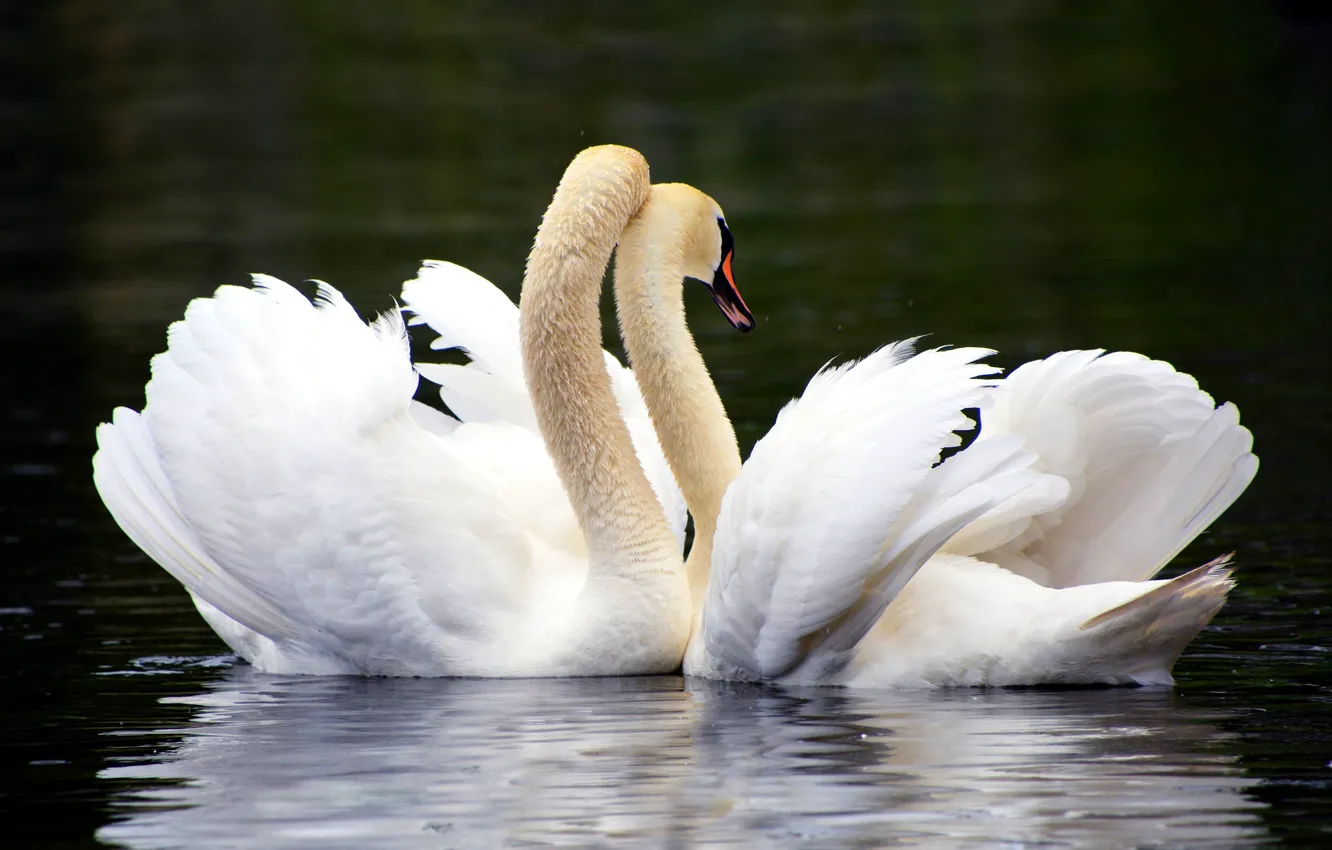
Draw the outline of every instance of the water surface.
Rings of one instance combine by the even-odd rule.
[[[1259,803],[1247,794],[1259,781],[1244,775],[1221,724],[1240,714],[1200,711],[1169,692],[994,692],[870,695],[814,690],[798,693],[670,678],[536,682],[302,680],[266,677],[235,669],[199,694],[169,700],[197,708],[184,739],[163,758],[128,758],[99,775],[122,784],[156,782],[152,790],[124,794],[115,807],[130,817],[100,831],[100,837],[138,847],[337,846],[423,847],[423,836],[438,835],[443,846],[602,845],[631,839],[663,845],[705,843],[769,846],[792,841],[830,847],[906,842],[935,847],[990,846],[993,842],[1119,845],[1239,846],[1263,837]]]

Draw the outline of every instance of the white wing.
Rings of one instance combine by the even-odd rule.
[[[112,514],[131,541],[187,587],[209,585],[209,596],[238,617],[250,630],[283,639],[295,636],[289,620],[267,598],[228,574],[209,555],[182,516],[142,416],[138,412],[118,407],[113,414],[113,422],[99,425],[96,433],[99,449],[93,459],[95,485]]]
[[[936,467],[941,450],[960,443],[955,432],[973,427],[963,410],[981,402],[986,377],[997,371],[975,360],[992,352],[979,349],[933,350],[911,357],[910,342],[882,349],[857,363],[822,371],[811,380],[802,398],[783,409],[771,431],[759,442],[723,501],[702,622],[702,637],[712,658],[742,675],[817,680],[846,661],[853,647],[919,566],[953,533],[984,511],[1034,485],[1042,478],[1025,469],[1033,461],[1016,440],[995,442],[980,452],[965,452]]]
[[[538,432],[535,415],[524,381],[518,338],[519,327],[517,306],[493,284],[467,269],[452,263],[429,261],[422,265],[417,277],[403,284],[402,300],[409,313],[409,325],[427,324],[439,336],[429,344],[433,350],[459,349],[472,361],[466,364],[415,364],[420,375],[439,385],[441,398],[460,420],[471,422],[504,421]]]
[[[1068,351],[1022,365],[997,386],[982,409],[980,445],[993,437],[1019,435],[1040,460],[1037,469],[1068,482],[1067,497],[1010,504],[979,519],[946,545],[946,551],[979,556],[1048,586],[1065,587],[1107,581],[1142,581],[1154,575],[1225,510],[1244,490],[1258,469],[1250,432],[1239,424],[1238,411],[1231,403],[1217,407],[1192,377],[1165,363],[1127,352]]]
[[[496,481],[489,460],[531,457],[540,440],[520,427],[479,425],[457,426],[432,418],[434,434],[414,421],[412,396],[416,382],[399,316],[387,314],[368,327],[334,289],[321,285],[319,306],[279,280],[256,277],[256,288],[222,287],[213,298],[195,300],[169,332],[169,350],[154,358],[144,414],[118,409],[111,424],[99,427],[94,481],[114,516],[133,540],[199,598],[241,626],[285,645],[290,668],[382,673],[479,673],[507,662],[486,654],[496,635],[517,630],[535,581],[549,571],[545,535],[520,521],[502,491],[559,487],[553,469],[537,463]],[[499,428],[485,450],[465,432]]]
[[[524,382],[518,333],[519,311],[510,299],[489,281],[456,264],[429,260],[422,265],[417,277],[405,283],[401,294],[405,307],[413,314],[410,325],[425,324],[439,335],[430,345],[435,350],[459,349],[471,358],[468,364],[416,364],[421,376],[439,385],[442,401],[464,422],[508,422],[538,433],[534,410]],[[682,550],[688,511],[653,427],[634,374],[608,352],[604,354],[612,388],[641,463]]]

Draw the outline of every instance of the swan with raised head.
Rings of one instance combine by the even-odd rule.
[[[498,330],[506,345],[478,364],[518,377],[507,415],[456,401],[466,423],[412,401],[417,383],[399,314],[385,314],[367,326],[336,291],[322,283],[317,304],[278,280],[258,277],[253,288],[223,287],[212,297],[195,300],[168,333],[168,351],[155,357],[142,414],[121,408],[99,430],[93,477],[103,500],[129,537],[189,590],[203,616],[236,652],[266,672],[390,675],[544,676],[660,673],[677,669],[691,629],[690,598],[682,561],[683,508],[631,375],[601,349],[598,303],[602,279],[617,241],[650,192],[646,161],[632,150],[607,145],[580,153],[565,173],[539,228],[524,277],[521,316],[502,295]],[[496,291],[474,290],[469,317],[496,305]],[[717,225],[709,219],[704,235],[673,231],[663,239],[715,240]],[[437,367],[436,378],[464,381],[480,371]]]
[[[628,355],[698,531],[687,562],[697,621],[683,667],[688,674],[722,678],[885,687],[1070,683],[1169,683],[1174,660],[1223,603],[1232,584],[1224,557],[1169,581],[1149,580],[1243,492],[1258,468],[1250,436],[1230,403],[1217,407],[1190,376],[1136,354],[1071,351],[1025,365],[997,384],[976,360],[990,352],[968,349],[912,354],[909,342],[889,346],[856,363],[820,371],[741,465],[732,428],[683,318],[679,246],[657,241],[657,252],[632,250],[636,242],[673,227],[694,229],[720,213],[708,198],[659,205],[657,190],[623,235],[615,288]],[[962,409],[980,407],[980,437],[940,464],[939,457],[971,423]]]
[[[1022,366],[1001,382],[978,359],[992,352],[976,349],[926,351],[913,357],[910,342],[889,346],[854,364],[822,370],[742,464],[729,420],[683,318],[683,279],[702,279],[731,323],[748,330],[753,320],[733,284],[731,236],[716,202],[687,186],[657,186],[621,236],[614,289],[626,346],[658,434],[695,522],[695,539],[687,563],[696,620],[683,670],[690,674],[719,678],[880,687],[1170,682],[1174,660],[1224,602],[1232,583],[1223,558],[1169,581],[1149,580],[1238,497],[1257,471],[1250,438],[1233,405],[1216,406],[1192,379],[1164,363],[1127,353],[1065,352]],[[467,347],[477,362],[435,374],[451,407],[501,408],[522,376],[486,367],[513,344],[500,334],[478,340],[475,327],[495,324],[444,307],[481,299],[458,294],[475,289],[509,303],[486,282],[449,265],[428,266],[404,290],[404,300],[442,335],[438,347]],[[711,268],[700,260],[717,254],[659,234],[706,231],[714,221],[723,264]],[[971,446],[938,464],[941,452],[959,442],[954,432],[973,427],[963,409],[981,408],[981,434]]]

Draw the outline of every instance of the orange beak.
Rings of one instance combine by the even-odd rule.
[[[727,250],[711,284],[708,287],[716,304],[732,326],[743,332],[748,332],[755,327],[755,319],[740,294],[735,284],[731,266],[732,262],[733,252]]]

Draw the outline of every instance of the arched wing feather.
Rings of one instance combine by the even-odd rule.
[[[440,658],[468,658],[470,642],[503,627],[525,607],[532,553],[527,533],[470,458],[449,448],[453,436],[440,436],[417,425],[411,416],[415,383],[401,320],[394,312],[367,326],[335,290],[322,284],[317,305],[280,280],[256,276],[254,288],[223,287],[211,298],[195,300],[169,332],[169,350],[154,358],[144,414],[119,411],[113,424],[101,426],[96,467],[99,490],[121,526],[191,592],[236,622],[276,640],[294,632],[319,634],[325,652],[345,647],[347,669],[411,673],[416,667],[437,669]]]
[[[981,349],[931,350],[912,357],[910,342],[886,347],[859,362],[821,371],[811,380],[803,396],[783,409],[771,431],[759,442],[723,501],[702,624],[707,649],[720,663],[759,677],[776,678],[813,666],[838,665],[914,572],[949,536],[979,514],[1032,483],[1022,470],[1030,460],[1015,442],[962,462],[961,455],[934,469],[942,449],[959,444],[957,432],[973,426],[963,409],[978,405],[993,369],[977,360],[991,353]]]
[[[1191,376],[1176,371],[1170,364],[1130,352],[1065,351],[1019,367],[996,387],[982,409],[979,444],[996,437],[1018,435],[1039,458],[1037,469],[1067,481],[1067,497],[1013,504],[982,517],[946,546],[947,551],[979,556],[1054,588],[1110,581],[1141,581],[1152,577],[1224,511],[1245,489],[1258,469],[1250,432],[1239,424],[1238,410],[1228,403],[1217,407]]]
[[[508,422],[537,433],[536,417],[524,381],[518,337],[518,308],[505,294],[487,280],[462,267],[448,262],[426,261],[415,278],[404,283],[402,299],[411,316],[410,325],[426,324],[439,335],[430,345],[435,350],[459,349],[472,358],[468,364],[416,364],[420,375],[439,385],[443,401],[463,422]],[[604,353],[614,395],[632,438],[638,458],[666,514],[669,525],[683,549],[687,509],[653,427],[633,373],[608,352]]]

